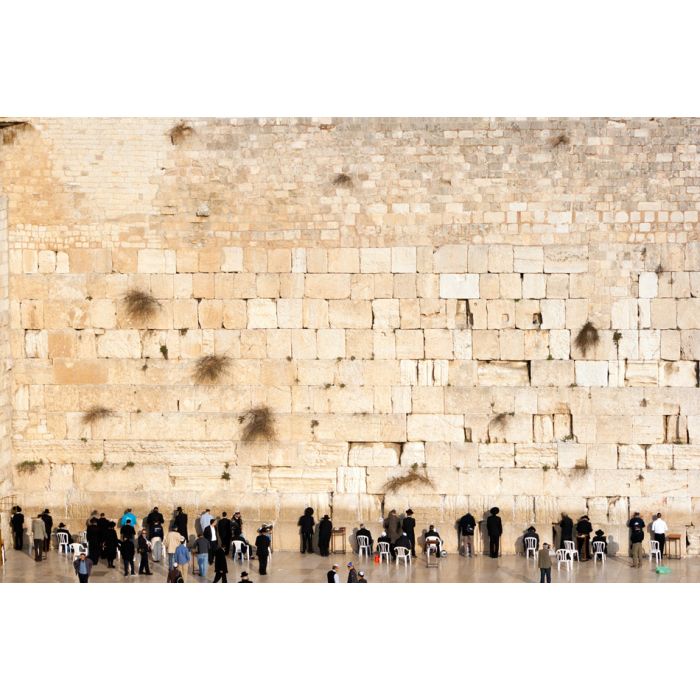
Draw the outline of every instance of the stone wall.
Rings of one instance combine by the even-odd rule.
[[[685,531],[700,506],[700,353],[699,120],[305,119],[217,120],[36,120],[19,128],[0,147],[0,188],[9,196],[10,308],[13,375],[12,463],[40,462],[32,473],[14,471],[14,488],[30,509],[48,506],[76,526],[94,506],[116,514],[129,504],[141,515],[151,506],[241,510],[251,524],[273,520],[278,546],[296,548],[296,520],[307,503],[346,527],[376,522],[383,510],[413,508],[422,527],[433,521],[454,548],[454,521],[468,509],[481,518],[491,505],[500,505],[505,525],[504,550],[510,552],[524,527],[534,523],[548,540],[552,522],[563,509],[576,517],[584,512],[622,543],[630,510],[663,511],[674,530]],[[275,422],[275,438],[242,441],[241,415],[258,406],[269,406]],[[135,324],[126,313],[124,295],[130,288],[150,292],[161,304],[150,320]],[[230,357],[229,371],[213,385],[192,378],[197,359],[212,352]],[[387,481],[414,472],[420,477],[392,494]],[[84,415],[95,405],[111,409],[111,415],[86,425]]]

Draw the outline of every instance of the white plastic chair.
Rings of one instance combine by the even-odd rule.
[[[570,540],[564,540],[564,548],[567,553],[567,555],[572,562],[574,558],[579,562],[579,554],[574,542]]]
[[[357,536],[358,550],[358,556],[365,556],[369,557],[371,554],[368,536],[360,535],[362,536]]]
[[[383,560],[385,556],[388,564],[391,558],[390,545],[388,542],[378,542],[378,550],[380,558],[380,564]]]
[[[69,539],[67,533],[60,532],[56,533],[58,545],[58,554],[69,554]]]
[[[562,563],[565,566],[566,570],[571,570],[573,566],[573,561],[567,552],[570,550],[562,549],[557,549],[556,552],[557,566],[557,570],[560,570]]]
[[[245,543],[240,540],[233,540],[231,544],[232,544],[234,550],[233,553],[233,558],[235,562],[242,558],[250,561],[249,547],[245,545]]]
[[[600,541],[592,542],[593,556],[593,560],[595,564],[598,556],[600,556],[603,564],[606,560],[605,547],[605,543]]]
[[[398,567],[400,561],[403,561],[405,566],[408,566],[411,562],[411,552],[407,547],[395,547],[396,561],[396,566]]]
[[[87,539],[87,535],[86,531],[81,531],[79,534],[79,539],[80,543],[87,545],[88,541]]]
[[[524,540],[525,549],[525,553],[526,559],[529,559],[530,553],[531,551],[532,553],[533,560],[537,561],[537,539],[533,537],[525,537]]]
[[[651,540],[650,544],[651,546],[651,550],[649,554],[649,561],[651,562],[652,558],[656,558],[656,562],[657,566],[660,565],[660,547],[659,542],[655,540]]]
[[[434,567],[438,566],[439,561],[438,554],[438,548],[439,542],[431,538],[430,540],[426,540],[425,545],[426,565],[429,567]],[[431,554],[434,555],[435,560],[434,563],[431,563]]]
[[[88,554],[88,548],[84,545],[80,543],[73,543],[69,545],[71,551],[73,555],[73,560],[77,559],[83,553]]]

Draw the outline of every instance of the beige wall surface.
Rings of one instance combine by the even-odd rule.
[[[454,521],[469,509],[480,519],[493,504],[502,508],[507,552],[527,525],[535,524],[547,539],[560,511],[583,514],[623,543],[630,511],[663,511],[673,530],[685,532],[700,510],[700,227],[700,119],[36,119],[0,129],[0,190],[7,199],[7,215],[0,205],[0,349],[5,368],[0,385],[0,495],[13,494],[30,513],[45,506],[77,527],[94,507],[115,515],[129,505],[141,516],[152,506],[241,510],[250,524],[274,521],[278,547],[297,547],[296,521],[306,504],[350,528],[363,521],[375,530],[382,511],[412,507],[422,528],[433,521],[454,546]],[[244,439],[241,415],[265,405],[275,420],[273,438]],[[148,319],[137,323],[127,314],[124,295],[134,288],[150,293],[160,305]],[[229,357],[228,371],[213,384],[195,380],[196,360],[211,353]],[[99,405],[112,413],[89,424],[84,414]],[[393,490],[390,479],[408,475],[414,480]]]

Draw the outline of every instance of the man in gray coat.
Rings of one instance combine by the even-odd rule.
[[[34,543],[35,561],[41,561],[43,557],[42,555],[43,551],[44,543],[47,537],[45,524],[40,514],[32,520],[32,535]]]
[[[396,541],[403,533],[398,516],[397,515],[396,510],[392,509],[384,522],[384,527],[393,545]]]

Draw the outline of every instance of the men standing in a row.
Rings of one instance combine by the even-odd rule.
[[[14,541],[14,550],[23,550],[24,519],[24,515],[20,506],[16,506],[12,508],[11,525]]]
[[[406,514],[402,521],[401,526],[403,531],[411,542],[411,553],[414,558],[416,556],[415,547],[416,538],[415,533],[416,522],[413,516],[413,512],[410,508],[406,510]]]
[[[499,552],[500,538],[503,531],[501,518],[497,515],[500,511],[498,507],[494,507],[490,509],[490,514],[486,522],[487,533],[489,537],[489,553],[491,558],[498,558]]]

